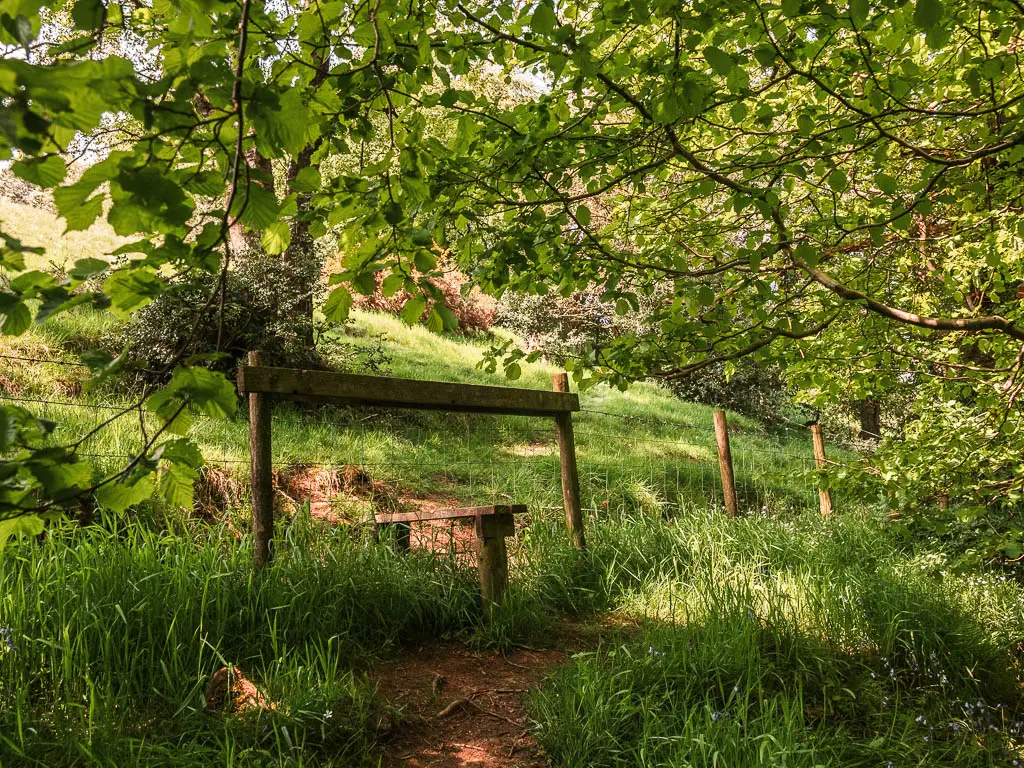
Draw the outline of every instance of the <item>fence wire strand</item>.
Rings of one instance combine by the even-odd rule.
[[[536,427],[536,417],[522,417],[514,424],[494,418],[452,414],[456,428],[440,429],[437,422],[388,410],[330,406],[304,411],[287,405],[274,419],[304,433],[308,449],[297,454],[289,447],[271,463],[276,470],[311,468],[337,472],[354,466],[394,484],[425,481],[418,474],[431,473],[428,481],[452,486],[451,490],[468,497],[501,495],[519,500],[522,495],[540,499],[542,508],[559,509],[560,495],[555,425]],[[597,514],[612,506],[680,507],[687,503],[723,504],[712,426],[582,407],[575,435],[579,451],[584,510]],[[753,512],[816,504],[817,485],[809,441],[807,455],[771,446],[755,432],[732,424],[729,432],[761,441],[757,446],[732,445],[737,489],[742,509]],[[197,417],[193,430],[199,443],[219,442],[221,455],[205,459],[208,467],[234,468],[239,474],[250,459],[232,456],[232,431],[239,432],[239,424]],[[40,407],[47,418],[51,409],[72,408],[95,412],[126,410],[134,406],[33,397],[0,392],[0,400]],[[588,424],[590,417],[607,417],[631,424],[646,424],[664,430],[685,430],[688,435],[623,435]],[[81,362],[32,356],[0,355],[1,360],[88,368]],[[130,460],[135,453],[112,451],[78,452],[81,457],[109,460]],[[425,454],[402,460],[380,456],[411,448]],[[116,434],[115,448],[128,448],[136,439],[131,434]],[[236,434],[236,450],[244,451],[243,441]],[[59,426],[64,432],[81,424]],[[832,460],[829,464],[857,469]],[[466,458],[487,450],[481,458]]]

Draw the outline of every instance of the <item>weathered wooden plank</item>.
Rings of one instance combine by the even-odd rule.
[[[478,523],[486,522],[478,532],[476,547],[481,588],[481,603],[486,615],[493,608],[501,605],[508,581],[508,568],[507,547],[505,538],[509,529],[514,530],[514,521],[510,514],[505,513],[478,519]]]
[[[469,518],[484,516],[511,514],[521,514],[527,511],[527,505],[493,505],[476,507],[424,510],[413,512],[387,513],[378,513],[375,517],[375,521],[379,524],[388,524],[406,522],[420,522],[424,521]]]
[[[508,537],[516,535],[514,515],[510,513],[499,513],[492,515],[482,515],[474,517],[475,527],[475,532],[478,538]]]
[[[238,387],[240,394],[262,393],[289,399],[309,399],[332,402],[393,407],[522,415],[555,415],[580,410],[577,394],[504,387],[382,377],[332,372],[249,365],[238,369]]]
[[[563,503],[567,525],[573,540],[574,546],[580,549],[585,548],[584,521],[582,511],[578,468],[576,458],[573,423],[570,412],[563,412],[555,415],[556,429],[559,446],[560,463],[563,494]],[[559,394],[568,394],[569,387],[568,376],[564,373],[557,373],[552,376],[553,390]]]

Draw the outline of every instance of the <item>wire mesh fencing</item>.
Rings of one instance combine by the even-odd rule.
[[[309,504],[315,514],[345,516],[391,505],[431,506],[527,502],[532,509],[557,514],[562,507],[558,446],[551,418],[488,416],[332,406],[301,407],[282,403],[275,409],[273,462],[279,495],[291,505]],[[575,416],[582,507],[591,517],[627,510],[669,514],[690,508],[723,508],[723,493],[713,425],[586,408]],[[159,422],[135,401],[105,401],[73,392],[60,399],[0,389],[0,401],[23,407],[57,425],[50,439],[59,444],[76,444],[79,455],[93,459],[102,467],[114,467],[139,452]],[[755,429],[732,428],[732,455],[740,513],[751,515],[773,515],[817,506],[818,481],[809,439],[780,441]],[[247,504],[248,428],[243,413],[234,419],[194,418],[189,436],[201,446],[207,463],[200,480],[213,488],[200,488],[196,504]],[[4,362],[80,366],[73,361],[4,355]],[[215,486],[234,489],[220,493]]]

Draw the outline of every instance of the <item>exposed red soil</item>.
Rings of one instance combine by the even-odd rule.
[[[465,506],[464,502],[452,494],[443,492],[422,492],[404,488],[399,489],[374,478],[360,466],[326,467],[311,465],[294,465],[277,469],[272,473],[277,513],[285,517],[295,514],[307,501],[312,519],[335,525],[341,525],[365,522],[371,514],[388,511],[424,511]],[[410,547],[441,553],[452,552],[460,563],[475,565],[475,531],[469,520],[440,520],[413,523],[410,533]],[[223,468],[208,466],[203,469],[196,483],[194,512],[197,517],[210,520],[217,519],[225,509],[242,505],[249,488],[244,478]],[[440,472],[435,479],[445,485],[459,484]]]
[[[559,649],[516,649],[506,655],[495,651],[475,652],[453,644],[406,651],[397,659],[377,664],[369,673],[378,683],[378,696],[386,705],[399,710],[399,721],[384,752],[383,765],[392,768],[542,768],[548,764],[530,735],[522,700],[527,691],[541,683],[546,674],[565,661],[568,651]]]
[[[238,667],[222,667],[213,674],[208,682],[205,694],[206,705],[210,711],[236,714],[256,709],[274,709],[275,707],[247,676]]]

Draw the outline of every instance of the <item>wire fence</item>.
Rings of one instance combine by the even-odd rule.
[[[489,416],[320,405],[308,408],[282,403],[275,413],[273,464],[280,496],[288,502],[328,507],[332,515],[379,504],[433,506],[516,502],[543,510],[561,510],[560,466],[554,425],[550,418]],[[584,407],[575,419],[582,504],[588,515],[598,516],[626,509],[665,514],[696,507],[722,507],[724,502],[713,425]],[[803,443],[779,442],[756,430],[731,426],[733,463],[740,509],[745,514],[770,515],[817,506],[818,479],[808,434]],[[158,425],[154,416],[134,410],[131,402],[116,403],[72,395],[58,399],[8,389],[0,379],[0,402],[17,405],[58,424],[50,439],[56,443],[73,444],[119,411],[125,413],[78,446],[78,454],[110,469],[135,456]],[[211,419],[196,415],[188,435],[202,447],[206,462],[196,504],[248,504],[248,426],[244,418]],[[0,361],[86,367],[77,361],[0,354]]]

